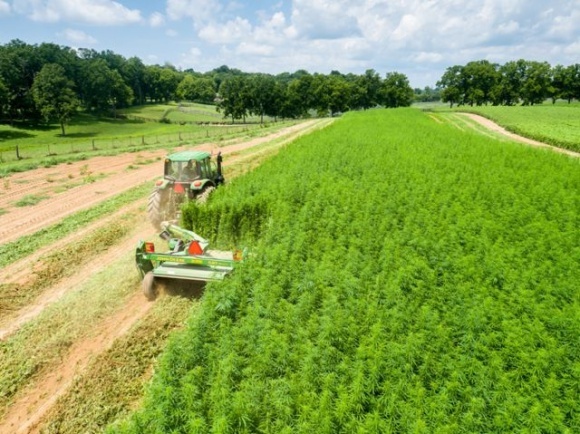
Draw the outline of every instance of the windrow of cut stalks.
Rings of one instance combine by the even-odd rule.
[[[31,273],[25,281],[11,284],[0,284],[0,312],[10,312],[20,309],[30,303],[34,299],[45,289],[53,285],[64,277],[71,276],[81,267],[92,260],[95,254],[103,251],[113,245],[130,232],[133,226],[130,220],[120,220],[97,230],[77,242],[63,247],[58,250],[49,252],[35,263]]]

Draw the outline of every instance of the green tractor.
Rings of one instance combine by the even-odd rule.
[[[166,156],[164,163],[164,177],[156,182],[155,188],[149,197],[148,206],[148,213],[150,221],[156,229],[160,229],[162,222],[176,219],[183,203],[188,200],[195,200],[202,204],[216,187],[225,182],[222,172],[222,160],[221,151],[213,162],[210,153],[201,151],[182,151]]]

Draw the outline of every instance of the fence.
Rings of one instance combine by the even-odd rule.
[[[230,124],[225,126],[202,127],[195,131],[150,135],[127,136],[116,138],[93,139],[85,141],[72,141],[66,144],[66,138],[59,142],[47,143],[40,145],[31,144],[5,145],[0,144],[0,164],[25,159],[35,159],[56,156],[63,156],[81,153],[91,153],[106,150],[141,148],[149,146],[153,147],[157,145],[178,145],[186,143],[200,143],[204,141],[219,140],[226,138],[235,132],[246,131],[260,128],[260,125],[241,125]]]

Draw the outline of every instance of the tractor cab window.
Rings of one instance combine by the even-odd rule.
[[[165,160],[165,175],[173,178],[179,180],[186,180],[197,179],[199,176],[199,170],[200,172],[199,164],[194,160],[190,160],[186,162],[182,161],[177,161]]]
[[[211,167],[210,160],[206,159],[200,162],[201,168],[201,173],[203,178],[211,178],[212,169]]]
[[[180,171],[180,167],[179,166],[181,163],[170,161],[172,160],[166,159],[164,168],[165,176],[173,177],[177,177]]]
[[[192,160],[189,160],[185,165],[183,168],[182,173],[182,178],[185,179],[194,179],[199,177],[199,167],[196,161]]]

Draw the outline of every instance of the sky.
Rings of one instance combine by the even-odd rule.
[[[500,64],[519,59],[545,61],[566,66],[580,62],[580,0],[281,0],[277,1],[247,0],[0,0],[0,46],[17,38],[29,44],[52,43],[73,48],[86,48],[98,51],[110,50],[127,58],[137,56],[146,64],[171,64],[178,68],[206,72],[223,65],[249,72],[277,73],[303,70],[327,74],[334,70],[344,73],[362,74],[372,68],[382,76],[389,72],[405,73],[414,88],[433,87],[448,67],[476,60],[486,60]]]

